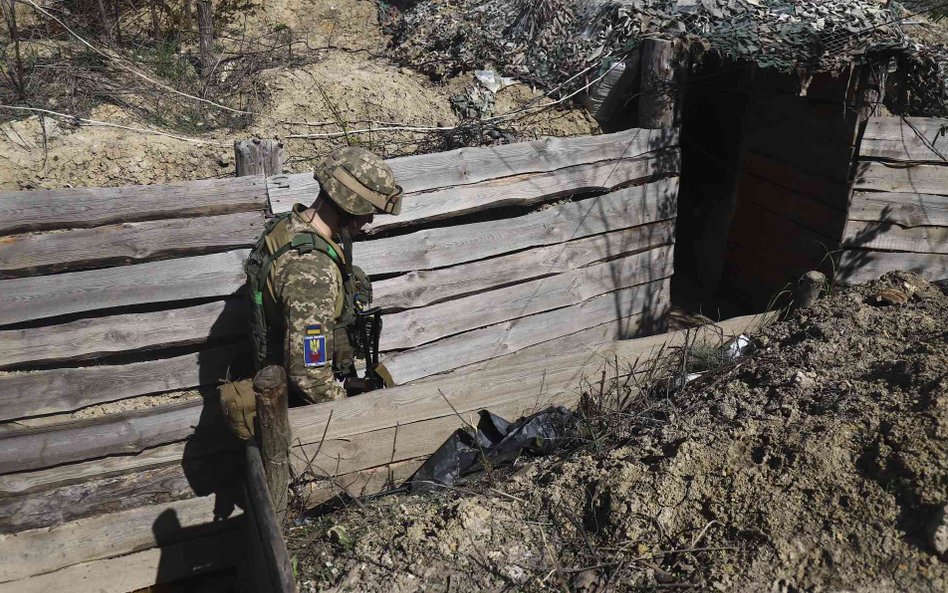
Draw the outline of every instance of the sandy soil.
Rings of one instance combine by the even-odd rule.
[[[519,463],[512,477],[487,476],[438,495],[398,495],[326,515],[289,531],[289,547],[297,559],[302,591],[585,591],[634,590],[745,591],[766,593],[948,591],[948,523],[944,517],[948,494],[948,296],[916,277],[895,274],[875,283],[835,293],[812,308],[763,330],[758,353],[709,373],[663,403],[659,401],[590,426],[610,426],[569,455]],[[874,302],[884,286],[910,296],[906,304],[882,306]],[[329,529],[343,530],[347,538],[332,537]]]
[[[241,13],[226,25],[232,37],[289,27],[297,53],[305,56],[306,65],[265,70],[257,75],[266,90],[264,102],[251,108],[255,114],[245,130],[219,130],[201,135],[162,130],[190,140],[99,126],[76,126],[59,118],[35,116],[0,125],[0,190],[147,184],[233,175],[233,140],[253,136],[284,139],[288,153],[287,169],[296,172],[308,170],[313,159],[347,142],[346,138],[290,138],[294,135],[324,134],[369,127],[368,120],[426,127],[455,125],[457,121],[449,99],[473,83],[473,74],[467,73],[440,85],[417,73],[394,64],[385,57],[388,38],[380,29],[377,3],[360,0],[287,0],[262,3]],[[581,109],[563,105],[508,125],[515,139],[597,133],[597,124]],[[350,140],[390,156],[440,148],[436,137],[409,131],[352,136]],[[517,110],[539,95],[522,84],[502,90],[497,97],[497,114]],[[89,118],[130,127],[151,128],[116,106],[106,104],[96,108]],[[213,118],[214,108],[188,103],[196,118]],[[49,52],[52,48],[39,43],[35,52]],[[306,125],[315,122],[330,122],[319,126]],[[43,107],[59,111],[56,104]]]

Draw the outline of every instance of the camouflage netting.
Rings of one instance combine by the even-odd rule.
[[[750,62],[787,72],[809,73],[839,70],[870,55],[900,57],[916,64],[917,74],[935,75],[940,84],[933,85],[930,77],[917,86],[932,95],[922,110],[937,111],[946,104],[946,63],[944,50],[926,48],[910,39],[901,28],[902,8],[898,5],[884,6],[872,0],[678,0],[446,0],[442,2],[420,2],[405,11],[391,26],[395,58],[438,79],[476,68],[494,68],[505,75],[565,94],[587,83],[647,36],[684,39],[686,47],[699,46],[733,60]]]

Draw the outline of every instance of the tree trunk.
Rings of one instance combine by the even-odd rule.
[[[282,366],[272,365],[261,370],[254,378],[253,384],[256,398],[257,420],[259,424],[258,435],[266,480],[275,512],[281,525],[285,519],[288,505],[290,429],[288,414],[288,399],[286,374]]]
[[[197,0],[197,10],[199,33],[199,48],[202,65],[202,75],[206,82],[211,76],[216,65],[213,46],[214,40],[213,7],[212,0]]]
[[[150,4],[150,11],[152,24],[153,34],[153,39],[157,42],[160,37],[160,28],[158,14],[158,4],[159,0],[152,0]]]
[[[111,38],[112,34],[110,22],[104,0],[99,0],[97,1],[100,22],[99,26],[101,30],[107,38]]]
[[[268,177],[281,174],[283,170],[284,147],[283,143],[277,140],[263,140],[259,138],[234,142],[236,169],[236,176],[259,175],[261,174]]]
[[[192,4],[191,0],[183,0],[183,6],[182,10],[183,14],[183,28],[186,33],[190,34],[193,30],[192,9]]]
[[[16,10],[16,0],[7,0],[6,2],[0,3],[5,17],[14,47],[14,69],[13,80],[18,94],[21,99],[25,97],[24,71],[21,56],[18,29],[15,12]]]

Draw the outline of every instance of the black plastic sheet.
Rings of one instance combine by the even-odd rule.
[[[563,407],[551,407],[512,423],[486,410],[480,411],[476,430],[462,429],[456,430],[421,467],[405,482],[410,492],[426,491],[442,486],[450,486],[461,476],[482,470],[486,464],[492,467],[511,462],[522,454],[541,455],[549,453],[575,436],[577,431],[577,422],[573,413]]]

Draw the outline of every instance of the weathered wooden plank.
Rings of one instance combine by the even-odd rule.
[[[302,491],[301,498],[302,506],[306,509],[311,509],[319,505],[341,496],[352,497],[360,497],[376,493],[401,484],[412,475],[423,464],[427,457],[420,457],[348,474],[335,476],[332,480],[327,479],[308,482],[300,486]]]
[[[229,529],[235,524],[231,521],[215,521],[215,497],[203,497],[145,507],[87,518],[47,528],[25,531],[14,534],[0,535],[0,556],[6,560],[0,564],[0,584],[54,571],[81,563],[110,558],[152,548],[158,545],[168,545]]]
[[[835,144],[819,142],[814,142],[811,137],[785,135],[774,138],[768,134],[764,135],[753,126],[750,126],[748,140],[754,151],[803,172],[847,184],[854,157],[854,149],[851,145],[840,142]]]
[[[203,298],[221,297],[234,294],[243,287],[245,280],[242,264],[249,250],[236,250],[222,253],[190,257],[125,266],[41,276],[0,280],[0,325],[47,318],[75,313],[128,306]]]
[[[11,192],[0,192],[0,233],[8,233],[69,228],[84,228],[124,222],[141,221],[168,218],[201,216],[251,211],[262,212],[266,207],[266,183],[262,176],[195,181],[164,185],[130,186],[114,188],[80,188]]]
[[[398,311],[425,306],[522,281],[564,272],[647,249],[670,244],[674,242],[674,221],[668,220],[533,249],[461,265],[433,270],[413,272],[373,283],[374,303],[387,311]],[[624,212],[632,212],[637,209],[629,208]]]
[[[654,249],[554,275],[495,289],[429,306],[387,315],[380,347],[383,351],[412,348],[447,337],[498,323],[576,304],[594,297],[624,288],[652,282],[670,276],[673,270],[672,249],[667,246]],[[505,276],[505,269],[499,266],[494,268],[495,275]]]
[[[615,191],[601,196],[572,202],[514,218],[419,231],[394,237],[357,242],[353,245],[354,260],[369,274],[386,274],[451,266],[528,248],[554,244],[610,231],[673,218],[676,214],[678,177]]]
[[[930,165],[891,165],[879,162],[862,162],[857,167],[857,171],[853,187],[857,190],[869,190],[890,192],[925,194],[948,195],[948,166]]]
[[[863,139],[888,140],[901,140],[907,137],[907,133],[915,137],[913,127],[927,139],[931,141],[935,141],[941,129],[948,124],[948,119],[940,118],[889,116],[870,117],[867,121]]]
[[[312,171],[304,173],[275,175],[266,179],[270,209],[275,214],[283,213],[291,211],[294,204],[299,203],[309,206],[314,202],[320,191],[320,184],[315,179]]]
[[[948,226],[948,196],[902,193],[876,192],[854,192],[848,215],[850,220],[873,222],[889,222],[905,227],[934,226]]]
[[[646,153],[678,145],[678,130],[653,130],[632,129],[610,134],[569,138],[544,138],[536,141],[491,147],[463,148],[448,152],[400,157],[387,161],[392,168],[398,182],[407,194],[426,192],[445,187],[477,183],[501,177],[554,171],[563,167],[639,156]],[[273,213],[288,212],[295,202],[312,203],[320,188],[310,172],[275,177],[267,180]]]
[[[886,272],[898,270],[913,272],[930,281],[948,279],[948,255],[942,254],[928,254],[880,251],[857,249],[848,249],[841,254],[837,275],[837,281],[849,284],[856,284],[876,279]]]
[[[88,420],[72,421],[34,429],[26,429],[0,436],[0,474],[19,472],[112,455],[138,453],[147,448],[183,440],[189,437],[201,420],[204,402],[200,400],[105,416]]]
[[[187,389],[203,385],[215,385],[227,376],[228,369],[239,350],[239,346],[227,346],[175,357],[119,365],[108,365],[35,371],[0,375],[0,421],[38,415],[74,411],[84,407],[152,393]]]
[[[860,158],[867,158],[905,161],[916,161],[937,164],[945,164],[948,157],[948,137],[942,133],[948,124],[947,119],[910,117],[876,117],[868,119],[860,147]]]
[[[268,487],[260,452],[256,446],[250,444],[246,449],[246,475],[244,483],[248,514],[247,536],[259,542],[262,554],[260,559],[249,559],[263,572],[262,577],[267,586],[264,590],[276,593],[294,593],[296,588],[293,570],[282,534],[282,529],[271,502],[271,495]]]
[[[848,221],[846,229],[846,236],[843,242],[844,247],[855,248],[910,252],[922,254],[948,254],[948,227],[922,227],[906,228],[887,222],[876,222]]]
[[[180,465],[186,444],[179,442],[150,448],[136,455],[123,455],[79,462],[55,467],[4,475],[0,477],[0,498],[11,500],[25,496],[36,495],[73,485],[171,465]]]
[[[210,338],[220,339],[246,336],[247,331],[245,306],[241,298],[193,306],[147,313],[126,314],[84,319],[61,324],[31,328],[0,331],[0,368],[10,368],[84,359],[115,353],[163,347],[203,343]]]
[[[194,497],[194,493],[178,460],[178,464],[111,477],[101,478],[44,491],[39,495],[0,498],[0,533],[13,533],[26,530],[52,526],[85,517],[116,512],[138,507],[171,502]]]
[[[909,136],[901,140],[876,140],[864,138],[860,146],[860,158],[865,160],[872,159],[891,161],[908,161],[925,164],[942,165],[948,164],[948,139],[941,137],[937,138],[935,142],[925,141],[912,134],[910,129]]]
[[[839,242],[846,220],[846,211],[829,206],[821,200],[799,193],[792,188],[786,186],[782,180],[775,180],[748,170],[740,181],[739,192],[739,209],[751,203],[759,207],[764,208],[791,220],[824,238],[828,242]]]
[[[443,401],[437,417],[411,422],[402,422],[395,426],[295,447],[291,451],[291,461],[295,475],[301,475],[308,470],[311,474],[330,477],[337,474],[344,475],[375,467],[431,454],[456,430],[463,427],[463,422],[476,424],[477,410],[488,409],[493,413],[511,420],[553,405],[571,406],[578,402],[583,374],[574,372],[568,376],[576,381],[569,383],[565,373],[554,373],[554,384],[539,394],[535,376],[527,381],[523,393],[511,393],[509,398],[502,400],[494,399],[473,407],[465,399],[459,412],[461,418]],[[598,370],[590,366],[585,372],[592,373]]]
[[[745,155],[744,168],[744,175],[764,180],[776,186],[782,187],[795,193],[806,196],[836,210],[847,211],[850,192],[849,184],[845,182],[835,181],[807,173],[789,165],[752,150],[748,150]]]
[[[595,191],[609,191],[618,187],[643,182],[655,176],[671,176],[680,172],[678,149],[666,149],[631,158],[565,167],[552,172],[523,174],[408,196],[404,199],[402,212],[397,216],[379,216],[366,228],[369,234],[387,229],[400,228],[444,219],[503,206],[524,206],[563,196]]]
[[[666,279],[602,295],[575,305],[503,322],[429,343],[411,350],[387,355],[383,361],[396,383],[400,385],[416,379],[507,354],[529,346],[560,337],[613,319],[621,326],[628,329],[620,337],[631,337],[642,331],[653,331],[663,329],[668,307],[668,283]]]
[[[825,144],[855,146],[858,128],[858,115],[853,109],[844,109],[840,102],[813,101],[795,94],[760,92],[753,95],[753,102],[749,107],[753,109],[754,125],[750,132],[755,137],[749,147],[764,146],[773,142],[779,142],[786,136],[795,139],[814,139]]]
[[[242,527],[239,521],[229,521],[225,527],[211,534],[160,547],[154,547],[121,556],[75,564],[50,572],[17,580],[0,583],[0,593],[48,593],[52,591],[77,591],[101,593],[124,593],[234,566],[241,558],[240,535]]]
[[[63,271],[143,261],[179,255],[251,246],[262,231],[265,221],[261,212],[244,212],[219,216],[126,223],[93,228],[40,234],[26,234],[7,237],[0,241],[0,275],[22,275],[33,272]]]
[[[452,407],[464,416],[469,412],[492,407],[518,397],[542,401],[561,392],[580,388],[582,377],[598,376],[601,368],[613,364],[617,356],[622,364],[653,355],[665,345],[680,345],[687,334],[695,337],[693,329],[627,340],[613,340],[594,347],[537,352],[528,350],[513,353],[461,372],[449,373],[420,383],[374,392],[346,400],[291,409],[290,418],[297,447],[318,443],[322,439],[342,439],[361,434],[392,428],[397,424],[401,428],[427,420],[455,415]],[[746,331],[772,316],[746,316],[725,321],[701,330],[702,335],[735,335]],[[391,443],[380,445],[382,450],[391,452]]]

